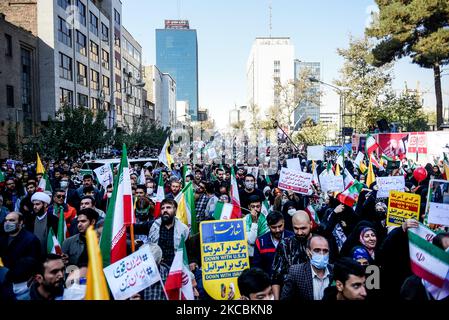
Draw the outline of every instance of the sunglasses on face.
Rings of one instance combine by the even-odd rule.
[[[66,196],[64,195],[56,195],[55,197],[58,199],[62,199]]]

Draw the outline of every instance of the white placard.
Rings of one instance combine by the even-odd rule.
[[[405,181],[404,176],[392,176],[390,177],[378,177],[377,176],[376,181],[378,188],[377,194],[377,198],[385,198],[389,197],[389,194],[390,190],[404,192],[405,190]]]
[[[130,255],[105,268],[104,271],[109,287],[113,295],[115,300],[124,300],[129,298],[135,294],[147,288],[153,284],[161,280],[159,272],[155,261],[147,244],[137,251]]]
[[[209,148],[207,150],[208,155],[210,160],[212,160],[216,158],[217,158],[217,154],[215,148],[213,147]]]
[[[113,183],[113,174],[111,168],[112,167],[108,164],[106,164],[94,170],[95,173],[98,179],[100,184],[106,189],[107,186]]]
[[[292,159],[287,159],[287,167],[288,169],[298,171],[302,171],[302,168],[300,163],[300,159],[299,158],[296,158]]]
[[[340,192],[344,191],[344,183],[343,176],[334,176],[327,175],[320,177],[320,183],[322,191],[325,192],[331,191],[332,192]]]
[[[427,200],[426,214],[427,216],[428,224],[434,224],[446,226],[449,226],[449,181],[445,180],[431,180],[429,183],[429,188]]]
[[[258,179],[258,175],[259,169],[258,167],[247,167],[245,168],[248,174],[252,174],[255,178],[256,180]]]
[[[307,195],[311,186],[313,175],[309,173],[305,173],[300,171],[288,169],[286,168],[282,168],[281,171],[278,186],[281,189],[286,190],[290,190],[298,193]]]
[[[317,161],[319,160],[324,161],[324,153],[325,147],[320,145],[316,146],[308,146],[307,149],[307,160],[313,160]]]

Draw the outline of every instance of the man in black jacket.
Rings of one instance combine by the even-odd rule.
[[[27,257],[39,260],[41,256],[40,245],[38,238],[33,234],[25,229],[23,226],[23,215],[18,212],[11,212],[6,216],[4,226],[5,232],[6,234],[0,237],[0,258],[2,259],[4,266],[13,271],[19,260]]]

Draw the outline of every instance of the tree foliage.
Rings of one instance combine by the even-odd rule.
[[[381,67],[372,66],[373,58],[370,50],[374,47],[367,37],[357,39],[350,37],[348,49],[337,49],[338,54],[344,58],[344,64],[340,71],[341,77],[335,83],[336,85],[344,88],[343,92],[345,103],[345,114],[352,114],[350,119],[346,117],[342,127],[352,127],[358,132],[367,132],[369,128],[373,123],[366,120],[375,120],[371,118],[375,113],[375,109],[381,102],[384,97],[388,94],[391,84],[392,75],[391,70],[391,65],[388,64]]]
[[[445,0],[411,0],[407,1],[401,0],[376,0],[379,10],[379,16],[376,23],[365,30],[368,36],[377,38],[379,42],[372,51],[375,58],[374,63],[379,66],[397,59],[407,56],[411,58],[413,63],[425,68],[433,68],[434,76],[436,100],[437,126],[441,126],[443,119],[443,105],[441,87],[441,65],[449,64],[449,2]]]
[[[295,144],[301,144],[305,146],[320,145],[324,145],[326,141],[326,134],[327,130],[326,126],[321,123],[315,124],[312,119],[308,118],[304,122],[300,130],[295,134],[294,134],[292,138]]]

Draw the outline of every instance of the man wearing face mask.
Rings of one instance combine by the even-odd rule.
[[[249,198],[252,196],[258,196],[262,203],[265,199],[265,196],[261,190],[255,188],[255,184],[256,180],[254,176],[252,174],[248,174],[245,176],[244,185],[244,189],[239,191],[240,204],[242,208],[248,208],[249,204]]]
[[[5,267],[11,270],[15,269],[19,260],[23,258],[30,258],[39,260],[41,256],[41,246],[38,238],[33,234],[24,228],[24,222],[22,213],[17,212],[11,212],[6,216],[4,225],[3,226],[5,233],[4,235],[0,236],[0,257]]]
[[[189,234],[189,228],[185,225],[176,217],[176,213],[178,205],[175,200],[166,198],[161,203],[161,209],[160,217],[153,222],[148,237],[148,242],[157,244],[161,247],[163,254],[163,262],[170,266],[172,264],[176,251],[179,247],[182,240],[187,241]]]
[[[35,216],[34,220],[30,220],[31,224],[25,226],[28,230],[34,234],[39,240],[41,244],[41,254],[45,254],[47,251],[47,243],[48,233],[51,227],[55,235],[57,234],[58,226],[58,217],[52,214],[47,214],[47,210],[51,200],[50,196],[43,192],[37,192],[32,196],[31,200],[33,204],[33,211]]]
[[[307,242],[312,236],[311,230],[312,228],[312,224],[309,215],[304,211],[298,211],[292,218],[293,229],[295,236],[293,237],[282,239],[277,247],[273,262],[272,284],[274,295],[276,300],[280,298],[281,289],[287,277],[290,266],[303,263],[308,261],[307,248]]]
[[[304,263],[291,266],[281,294],[281,300],[307,301],[316,300],[321,300],[324,294],[324,290],[332,283],[332,267],[329,263],[329,245],[327,240],[321,236],[315,235],[308,240],[307,249],[307,254],[309,258],[309,261]]]

